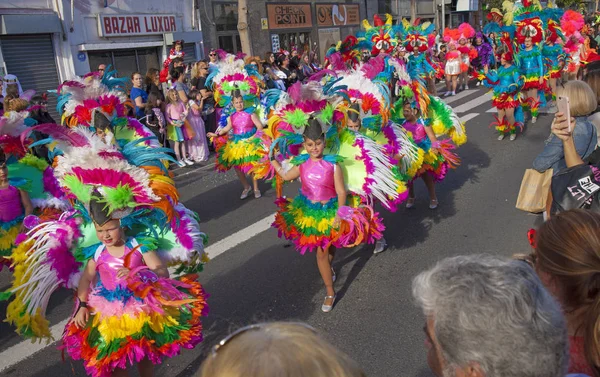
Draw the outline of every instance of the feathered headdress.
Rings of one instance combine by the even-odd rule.
[[[530,37],[533,44],[537,44],[541,42],[544,37],[543,24],[540,18],[528,18],[523,20],[516,23],[517,27],[517,41],[519,44],[523,44],[526,38]]]
[[[207,86],[213,87],[215,101],[222,107],[225,107],[231,103],[233,93],[239,89],[244,99],[245,107],[249,107],[257,105],[260,94],[260,87],[258,84],[262,79],[256,70],[250,65],[245,65],[244,60],[238,58],[232,54],[227,54],[226,57],[218,61],[216,68],[207,78]]]
[[[556,43],[559,38],[565,41],[565,37],[561,29],[559,24],[555,21],[551,19],[550,18],[547,22],[546,31],[546,40],[552,43]]]
[[[461,23],[457,29],[453,29],[447,28],[444,31],[444,41],[451,44],[458,45],[459,41],[463,39],[467,40],[475,36],[475,31],[472,26],[467,23]]]
[[[571,39],[574,38],[581,43],[582,43],[584,39],[580,33],[585,24],[584,16],[578,12],[571,10],[566,10],[560,20],[560,25],[563,32],[567,39]]]
[[[392,16],[387,13],[385,22],[377,15],[374,16],[374,25],[371,25],[368,20],[363,20],[363,25],[364,31],[357,33],[359,43],[358,46],[359,49],[370,49],[372,57],[382,53],[391,53],[394,47],[399,43],[396,35],[396,31],[392,24]]]
[[[403,44],[407,51],[411,52],[416,51],[424,52],[431,48],[435,42],[435,36],[430,38],[434,28],[434,26],[431,22],[420,23],[420,19],[415,20],[414,23],[410,23],[407,19],[403,19],[398,31],[399,39],[405,41]]]

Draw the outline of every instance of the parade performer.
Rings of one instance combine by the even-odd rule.
[[[7,165],[7,157],[0,148],[0,270],[6,265],[10,265],[10,258],[18,234],[23,231],[22,224],[24,218],[33,213],[33,206],[27,192],[12,185],[9,178],[9,173]]]
[[[543,39],[542,21],[537,17],[532,18],[526,18],[516,23],[517,27],[517,33],[516,35],[517,43],[521,46],[515,58],[519,61],[519,67],[524,83],[522,89],[525,97],[524,102],[524,107],[531,112],[531,122],[536,124],[540,106],[545,105],[545,96],[539,93],[547,90],[544,66],[541,51],[539,45]],[[526,2],[522,3],[525,7]]]
[[[420,116],[420,112],[417,101],[412,97],[410,93],[406,93],[400,98],[395,106],[399,105],[402,110],[404,121],[402,124],[402,128],[407,131],[417,145],[423,152],[424,158],[422,166],[415,174],[413,180],[418,177],[422,178],[426,185],[429,193],[430,200],[429,209],[436,209],[439,203],[435,191],[435,182],[440,182],[445,178],[448,168],[453,168],[458,165],[460,161],[457,156],[449,151],[456,147],[447,140],[438,140],[434,131],[434,127],[427,125]],[[409,189],[409,196],[405,206],[408,208],[414,208],[416,199],[412,182],[408,185]]]
[[[501,55],[500,62],[501,66],[496,70],[492,70],[486,73],[480,71],[480,76],[483,80],[483,85],[493,90],[492,99],[492,104],[497,110],[496,122],[494,124],[497,132],[499,133],[498,140],[503,140],[507,133],[511,141],[515,140],[517,135],[517,128],[523,128],[523,117],[520,98],[523,81],[518,69],[514,64],[513,45],[507,33],[502,41],[506,51]]]
[[[486,75],[490,67],[490,66],[494,64],[494,55],[492,47],[485,36],[481,32],[477,32],[475,38],[474,47],[477,52],[477,57],[472,60],[472,65],[476,72],[484,70],[483,71]],[[481,81],[477,81],[476,87],[483,84]]]
[[[258,187],[258,179],[269,178],[273,173],[269,163],[268,156],[270,141],[263,131],[260,112],[262,108],[259,103],[260,89],[257,83],[260,77],[253,66],[244,64],[244,61],[230,54],[219,61],[215,70],[207,79],[207,85],[213,86],[215,102],[224,108],[216,132],[206,134],[214,141],[216,153],[216,169],[221,172],[234,168],[238,177],[244,188],[239,199],[246,199],[253,190],[255,198],[260,198],[262,194]],[[253,187],[248,182],[246,174],[252,175],[253,181]]]
[[[561,78],[562,72],[565,66],[566,56],[562,44],[558,43],[559,39],[564,40],[564,37],[557,23],[553,20],[548,20],[546,30],[546,39],[542,49],[542,54],[545,68],[548,79],[549,87],[551,91],[551,107],[555,107],[557,84],[557,80]]]
[[[458,42],[461,37],[461,32],[457,29],[452,29],[446,28],[444,31],[444,40],[448,46],[448,51],[446,55],[446,62],[444,70],[446,78],[446,86],[447,90],[445,96],[456,95],[456,91],[458,83],[459,76],[461,76],[463,72],[468,70],[468,65],[465,66],[461,56],[462,52],[458,50]]]
[[[318,267],[326,288],[326,294],[321,310],[326,313],[332,310],[336,297],[334,288],[335,274],[331,266],[335,255],[336,247],[351,247],[364,242],[372,243],[380,237],[384,228],[376,212],[369,206],[355,203],[352,196],[348,198],[339,157],[335,155],[324,154],[326,144],[325,135],[330,125],[323,124],[328,120],[310,116],[298,130],[303,139],[302,146],[306,152],[299,155],[291,160],[291,167],[285,163],[280,163],[274,153],[272,163],[278,175],[287,181],[300,178],[302,185],[298,195],[293,199],[279,198],[277,202],[279,208],[273,225],[285,238],[293,241],[300,252],[316,251]]]
[[[185,51],[183,51],[183,47],[184,41],[182,40],[178,40],[173,42],[173,44],[169,52],[169,56],[163,63],[163,68],[160,72],[160,82],[167,82],[168,76],[169,78],[170,66],[173,59],[178,58],[185,59]]]
[[[461,55],[461,71],[459,78],[458,86],[464,90],[468,90],[469,72],[472,65],[470,61],[477,57],[477,50],[473,47],[469,41],[475,36],[475,31],[471,25],[467,23],[462,23],[458,28],[460,35],[457,48]]]
[[[434,29],[434,25],[428,22],[421,24],[418,19],[412,24],[404,18],[399,32],[400,39],[405,41],[403,45],[407,52],[411,54],[407,58],[407,68],[411,76],[423,81],[426,86],[428,91],[432,94],[436,95],[435,81],[436,71],[432,64],[433,62],[427,57],[435,44],[435,35],[432,33]]]
[[[147,250],[134,238],[127,238],[122,223],[122,214],[117,210],[110,211],[106,204],[107,198],[97,190],[91,192],[89,212],[97,237],[101,243],[84,267],[77,290],[77,305],[73,320],[67,325],[63,338],[63,347],[74,360],[83,359],[88,375],[101,377],[106,376],[126,375],[125,369],[130,364],[137,363],[140,376],[149,377],[153,375],[154,364],[162,363],[162,358],[175,356],[182,349],[192,348],[202,340],[200,316],[207,313],[206,295],[194,276],[189,275],[177,280],[169,279],[169,271],[156,252]]]
[[[583,16],[578,12],[571,10],[566,10],[560,20],[561,28],[567,40],[563,47],[565,52],[569,57],[569,61],[565,68],[569,80],[573,80],[577,79],[580,72],[580,68],[586,57],[586,54],[583,35],[581,35],[581,31],[585,24]]]

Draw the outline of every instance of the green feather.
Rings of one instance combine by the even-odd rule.
[[[48,163],[45,161],[31,154],[26,154],[23,158],[19,160],[20,163],[36,168],[41,171],[43,171],[48,167]]]
[[[296,128],[300,128],[307,125],[309,117],[309,115],[301,110],[302,109],[295,109],[294,111],[286,113],[283,117],[284,120],[289,124]]]
[[[332,105],[328,103],[324,109],[321,112],[320,116],[321,120],[330,123],[332,123],[334,111],[334,109]]]
[[[91,188],[87,185],[80,181],[76,176],[72,175],[66,175],[62,180],[62,184],[67,187],[70,192],[77,198],[77,200],[83,203],[89,203],[91,196]]]
[[[104,193],[104,198],[102,198],[98,201],[105,203],[109,208],[109,212],[111,213],[115,210],[124,208],[135,207],[137,204],[134,199],[134,195],[133,191],[129,185],[123,185],[119,184],[116,188],[105,188]]]

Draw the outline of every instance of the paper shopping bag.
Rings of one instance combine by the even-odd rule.
[[[533,169],[527,169],[524,175],[515,207],[526,212],[537,213],[543,212],[546,208],[546,203],[552,177],[553,169],[546,170],[543,174]]]

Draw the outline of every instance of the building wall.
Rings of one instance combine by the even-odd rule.
[[[311,49],[316,49],[319,53],[319,58],[322,60],[320,44],[323,39],[319,40],[319,29],[337,29],[337,27],[317,27],[316,6],[320,4],[346,4],[359,6],[360,20],[366,18],[367,9],[371,15],[375,13],[377,7],[372,5],[373,1],[355,0],[348,0],[344,2],[332,0],[285,1],[247,0],[248,12],[248,22],[251,41],[252,55],[263,57],[267,51],[272,51],[271,34],[295,33],[299,31],[308,32],[313,43]],[[262,27],[261,20],[268,18],[267,9],[267,3],[287,4],[310,3],[313,23],[310,28],[292,29],[287,30],[269,28],[265,30]],[[205,55],[211,48],[219,48],[219,44],[214,17],[213,9],[220,4],[227,3],[238,3],[234,1],[208,0],[197,0],[202,23],[202,29],[204,37],[204,51]],[[359,25],[339,27],[340,35],[341,39],[360,30],[360,23]],[[365,9],[365,3],[369,7]],[[316,41],[317,46],[313,46]]]

